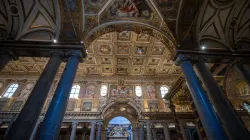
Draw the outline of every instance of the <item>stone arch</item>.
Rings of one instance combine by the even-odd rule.
[[[140,33],[144,33],[156,38],[157,39],[163,43],[169,50],[171,54],[174,53],[175,49],[175,40],[171,32],[167,29],[163,29],[159,30],[158,28],[152,26],[145,23],[138,22],[134,21],[116,21],[114,22],[110,22],[97,26],[87,33],[82,33],[84,34],[84,38],[83,39],[86,46],[89,46],[94,40],[102,35],[107,34],[105,33],[116,32],[129,31],[133,31],[139,34]]]
[[[131,123],[133,128],[135,128],[137,123],[140,118],[141,120],[141,112],[139,108],[132,102],[131,101],[125,102],[117,102],[113,100],[105,105],[103,109],[101,109],[102,115],[101,113],[101,117],[104,121],[104,126],[107,127],[110,120],[115,117],[120,116],[126,117]],[[120,110],[121,108],[125,108],[125,110]]]
[[[139,110],[139,108],[134,104],[136,103],[134,103],[130,101],[129,101],[125,103],[121,103],[115,102],[114,100],[106,104],[103,108],[104,109],[101,109],[102,114],[101,115],[102,119],[108,109],[112,106],[116,104],[126,104],[131,106],[136,112],[139,118],[141,118],[141,110]]]

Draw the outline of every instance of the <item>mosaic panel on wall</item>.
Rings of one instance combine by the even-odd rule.
[[[239,96],[245,96],[250,94],[249,89],[250,91],[250,89],[246,82],[242,81],[238,83],[237,82],[236,88],[237,86],[237,92]]]
[[[110,85],[110,96],[113,97],[131,97],[133,93],[133,86],[131,85],[123,85],[125,86],[117,85]]]
[[[150,112],[155,112],[159,111],[158,107],[158,103],[150,103],[148,104]]]
[[[34,84],[32,83],[30,83],[26,85],[25,88],[22,89],[20,96],[21,97],[27,98],[32,90],[34,86]]]
[[[9,109],[12,111],[19,111],[21,108],[24,102],[25,101],[14,101],[14,103],[13,103],[11,108]]]
[[[92,102],[83,102],[82,109],[82,111],[91,111],[92,107]]]
[[[67,111],[74,111],[75,107],[76,107],[77,101],[74,99],[69,99],[67,107]]]
[[[154,86],[150,85],[148,85],[146,89],[147,89],[147,93],[148,93],[150,99],[156,99],[156,92]]]
[[[91,85],[87,86],[85,93],[84,98],[94,98],[95,91],[95,87],[96,86]]]

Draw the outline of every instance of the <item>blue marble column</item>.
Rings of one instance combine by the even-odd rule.
[[[97,125],[98,126],[97,129],[97,138],[95,139],[100,140],[103,138],[101,138],[102,128],[103,123],[102,122],[98,122]]]
[[[61,123],[62,123],[70,93],[75,76],[79,62],[79,60],[78,56],[74,55],[72,55],[69,59],[66,65],[63,73],[57,87],[47,112],[43,121],[41,127],[38,140],[57,140],[58,138],[61,127]]]
[[[0,54],[0,73],[3,69],[8,63],[11,59],[11,58],[12,57],[7,54]]]
[[[239,118],[231,104],[229,102],[222,90],[214,79],[212,74],[208,69],[205,64],[206,63],[202,60],[198,60],[195,64],[194,66],[196,70],[197,74],[203,83],[208,93],[209,94],[207,94],[213,104],[216,111],[222,123],[227,131],[230,138],[231,139],[238,139],[242,140],[245,139],[250,139],[250,136],[246,129]],[[237,131],[235,131],[235,128],[237,128]]]
[[[48,94],[52,83],[56,74],[61,63],[61,57],[57,54],[52,54],[51,58],[50,59],[42,73],[34,87],[22,109],[17,118],[13,123],[9,130],[8,134],[6,135],[6,139],[11,140],[19,140],[17,139],[27,140],[29,139],[38,120],[44,104],[46,100]]]
[[[96,122],[91,122],[91,128],[90,135],[90,139],[88,140],[95,140],[95,128]]]
[[[78,122],[72,122],[72,132],[71,130],[70,140],[75,140],[76,133]]]
[[[227,140],[229,139],[220,122],[205,92],[202,87],[201,83],[196,75],[191,63],[186,59],[182,59],[180,63],[180,65],[186,79],[187,83],[189,89],[195,105],[198,113],[199,115],[205,131],[209,140]]]
[[[139,140],[144,140],[144,122],[140,122],[140,131]]]

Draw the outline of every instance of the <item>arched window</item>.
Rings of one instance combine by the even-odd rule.
[[[7,88],[7,89],[3,95],[3,97],[9,98],[12,97],[12,96],[15,92],[17,89],[19,85],[16,83],[12,84]]]
[[[80,91],[80,86],[78,85],[73,85],[72,90],[71,88],[70,98],[76,98],[77,99],[79,95]]]
[[[142,90],[141,86],[136,86],[135,88],[135,92],[136,96],[141,97],[142,95]]]
[[[250,112],[250,107],[247,103],[243,103],[243,107],[249,112]]]
[[[163,87],[162,85],[160,89],[162,98],[164,98],[164,96],[168,93],[169,89],[168,87],[163,85]]]
[[[107,94],[107,85],[103,85],[101,86],[100,95],[102,96],[106,96]]]

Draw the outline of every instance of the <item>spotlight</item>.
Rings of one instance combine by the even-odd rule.
[[[57,43],[57,40],[55,39],[52,41],[55,43]]]
[[[207,48],[205,46],[201,46],[201,49],[204,50]]]

